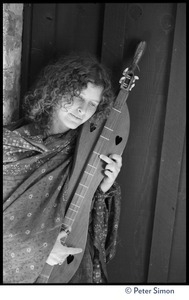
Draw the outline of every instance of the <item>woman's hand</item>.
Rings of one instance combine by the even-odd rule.
[[[54,265],[61,264],[65,261],[65,260],[70,254],[73,255],[77,254],[83,251],[82,250],[81,248],[75,248],[64,246],[62,245],[60,240],[63,238],[65,238],[67,234],[66,233],[65,231],[61,231],[58,236],[54,246],[48,258],[47,259],[46,263],[47,263],[52,266]]]
[[[101,154],[100,157],[103,161],[107,163],[104,171],[105,176],[100,185],[101,190],[105,193],[106,192],[110,189],[119,173],[121,169],[122,163],[122,158],[120,155],[114,154],[108,156]]]

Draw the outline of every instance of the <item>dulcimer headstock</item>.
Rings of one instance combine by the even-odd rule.
[[[146,43],[145,41],[141,41],[138,45],[136,50],[134,56],[133,60],[130,66],[123,71],[123,75],[120,79],[119,81],[120,85],[120,88],[129,92],[134,80],[134,72],[137,67],[139,70],[138,64],[140,60],[143,55],[146,48]]]

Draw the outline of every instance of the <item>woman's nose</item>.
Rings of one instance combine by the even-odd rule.
[[[78,106],[78,110],[79,114],[84,114],[87,108],[87,105],[84,103],[83,103]]]

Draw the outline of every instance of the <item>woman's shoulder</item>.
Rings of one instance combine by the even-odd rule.
[[[13,121],[3,126],[3,128],[7,129],[8,130],[13,131],[25,125],[26,123],[25,119],[24,118],[20,118],[22,119],[19,119],[15,121]]]
[[[15,133],[19,134],[19,135],[28,137],[38,135],[40,134],[39,130],[35,125],[34,123],[29,122],[23,118],[22,118],[15,121],[3,126],[4,130],[4,132]]]

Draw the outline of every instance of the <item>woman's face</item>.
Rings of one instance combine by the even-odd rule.
[[[69,106],[70,105],[67,105],[60,107],[55,111],[53,121],[51,132],[53,134],[62,133],[67,131],[70,129],[74,129],[76,128],[87,121],[95,112],[101,99],[101,97],[103,89],[101,86],[97,86],[89,82],[86,89],[85,87],[81,92],[79,96],[74,96],[73,99],[73,104]]]

